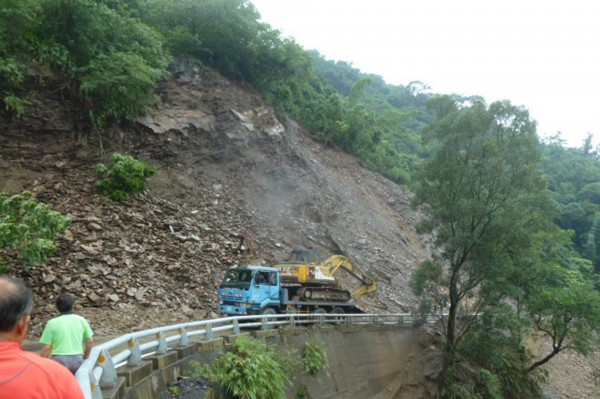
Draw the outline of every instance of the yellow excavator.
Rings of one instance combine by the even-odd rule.
[[[317,251],[305,249],[293,249],[289,261],[272,266],[280,271],[282,287],[288,288],[292,300],[329,301],[349,301],[351,298],[376,291],[378,287],[378,283],[346,257],[341,255],[334,255],[319,264],[318,259],[319,255]],[[341,269],[346,271],[361,283],[360,287],[351,292],[340,287],[338,282],[334,275]]]

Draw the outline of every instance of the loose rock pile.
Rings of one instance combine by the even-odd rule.
[[[159,198],[148,193],[121,203],[114,202],[95,193],[94,180],[85,176],[95,176],[92,168],[79,167],[76,172],[70,170],[64,174],[45,174],[41,179],[34,182],[30,190],[41,201],[52,204],[55,210],[71,216],[73,221],[68,230],[57,240],[58,252],[48,263],[22,273],[38,298],[38,312],[45,318],[54,313],[53,299],[63,290],[76,294],[82,307],[93,307],[85,313],[100,313],[109,309],[115,310],[116,322],[100,328],[104,334],[113,334],[138,325],[140,321],[134,309],[147,307],[170,315],[175,320],[198,319],[215,315],[218,285],[226,269],[244,258],[247,247],[242,238],[246,228],[242,219],[240,207],[232,201],[221,201],[222,197],[228,195],[229,188],[215,183],[194,200],[194,206],[185,201]],[[37,333],[40,327],[34,323],[33,333]],[[128,309],[134,310],[132,314],[127,314]]]

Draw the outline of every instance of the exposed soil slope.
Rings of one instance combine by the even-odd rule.
[[[0,190],[16,192],[26,189],[75,220],[65,235],[58,240],[59,251],[48,264],[21,273],[38,294],[39,316],[32,333],[39,333],[40,327],[53,313],[52,301],[63,288],[78,294],[84,312],[103,335],[164,323],[211,316],[216,309],[217,286],[228,266],[243,262],[269,263],[284,260],[294,247],[318,248],[324,258],[337,253],[345,254],[380,281],[379,295],[358,300],[365,311],[409,311],[416,303],[407,285],[412,269],[428,255],[413,228],[419,216],[409,208],[409,196],[402,188],[363,167],[355,158],[313,141],[303,129],[292,121],[279,122],[272,110],[249,88],[237,86],[210,70],[183,63],[174,68],[174,77],[161,87],[162,106],[132,126],[97,132],[84,128],[77,118],[79,107],[50,88],[35,100],[24,119],[6,119],[2,122],[0,178]],[[158,175],[150,180],[148,193],[117,204],[95,193],[95,164],[109,161],[112,150],[136,156],[158,167]],[[342,276],[349,287],[356,283]]]

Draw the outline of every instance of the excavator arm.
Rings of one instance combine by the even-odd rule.
[[[345,256],[337,255],[331,257],[321,263],[316,262],[316,251],[301,249],[295,249],[292,253],[288,262],[277,264],[272,266],[280,271],[282,285],[288,289],[291,298],[315,301],[339,301],[346,302],[350,300],[352,296],[358,296],[377,291],[378,285],[375,280],[359,268]],[[338,279],[334,276],[340,269],[344,269],[361,283],[360,287],[351,292],[345,289],[340,288]]]
[[[376,291],[378,288],[377,282],[365,272],[361,270],[347,257],[340,255],[334,255],[326,260],[319,266],[325,275],[332,277],[340,268],[345,270],[363,284],[351,293],[354,296],[362,295]]]

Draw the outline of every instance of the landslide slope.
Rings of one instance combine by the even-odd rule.
[[[83,313],[92,321],[98,333],[105,335],[179,321],[215,316],[218,285],[227,267],[243,262],[270,263],[285,260],[293,247],[317,248],[323,257],[343,253],[378,280],[381,288],[377,295],[357,300],[364,311],[407,312],[417,303],[407,284],[413,268],[428,255],[414,228],[420,216],[409,207],[410,196],[404,189],[363,167],[355,158],[312,140],[303,128],[291,120],[280,120],[252,89],[232,83],[212,70],[183,62],[174,66],[172,77],[160,86],[161,106],[134,124],[95,131],[81,123],[81,107],[50,85],[33,100],[24,118],[6,118],[0,122],[0,190],[14,193],[27,190],[59,211],[73,216],[73,224],[58,241],[59,251],[47,264],[21,273],[12,258],[12,272],[20,274],[35,290],[39,312],[33,327],[33,335],[39,334],[44,322],[54,314],[53,300],[62,289],[77,294]],[[95,164],[109,161],[113,151],[129,154],[155,165],[158,171],[145,194],[117,204],[95,193]],[[357,284],[346,276],[340,276],[349,289]]]
[[[305,247],[319,250],[324,257],[342,252],[379,280],[380,291],[374,296],[356,300],[365,311],[384,312],[410,311],[417,303],[407,284],[414,269],[429,253],[414,228],[421,215],[410,208],[410,195],[405,189],[364,168],[356,158],[315,141],[293,120],[280,120],[251,88],[235,85],[212,70],[183,62],[173,66],[172,77],[158,89],[163,103],[146,117],[126,126],[112,126],[97,132],[82,122],[82,107],[50,82],[33,97],[24,118],[0,117],[0,191],[16,193],[29,189],[34,196],[74,219],[68,231],[57,240],[58,251],[47,264],[22,272],[14,258],[9,258],[11,273],[22,277],[36,294],[36,309],[30,336],[37,340],[46,321],[55,314],[54,299],[64,289],[78,295],[79,311],[90,320],[97,335],[106,336],[178,322],[216,317],[218,284],[229,266],[248,262],[268,264],[286,259],[292,248]],[[113,151],[135,156],[159,168],[146,193],[119,204],[95,193],[95,164],[109,161]],[[577,356],[565,353],[548,365],[553,384],[548,397],[599,398],[590,365]],[[344,283],[351,289],[354,281],[343,277]]]

